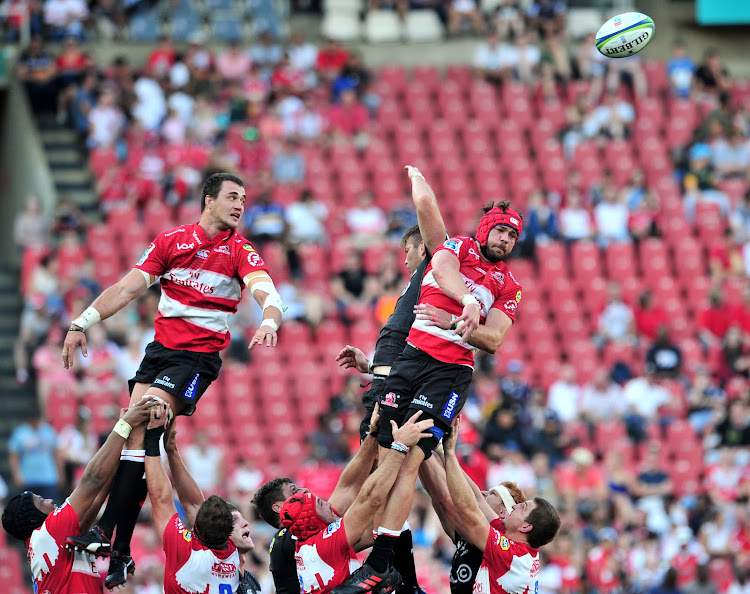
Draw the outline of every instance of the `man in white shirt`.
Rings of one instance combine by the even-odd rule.
[[[593,137],[601,133],[610,138],[624,138],[635,118],[635,111],[632,105],[618,99],[614,91],[606,91],[603,103],[594,109],[586,118],[583,125],[584,136]]]
[[[552,384],[549,388],[547,406],[556,413],[560,421],[564,423],[575,420],[578,416],[581,397],[581,387],[576,381],[576,370],[571,364],[565,364],[560,368],[559,379]]]
[[[515,54],[515,49],[506,44],[501,44],[498,35],[493,32],[487,36],[486,42],[482,44],[476,49],[473,60],[473,65],[478,76],[491,83],[498,84],[508,77],[513,61]]]
[[[89,14],[87,3],[83,0],[47,0],[44,4],[44,21],[51,29],[50,37],[54,41],[58,41],[68,35],[82,38],[84,31],[83,23],[88,18]]]

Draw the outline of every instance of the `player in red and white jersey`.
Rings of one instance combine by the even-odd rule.
[[[66,538],[89,529],[98,514],[114,475],[125,440],[132,428],[143,424],[149,419],[149,409],[155,402],[146,399],[132,407],[116,425],[104,444],[87,465],[78,485],[61,507],[57,507],[53,502],[29,491],[19,494],[9,500],[2,514],[2,523],[5,530],[14,537],[25,542],[34,582],[34,591],[41,593],[49,592],[57,594],[100,594],[102,590],[101,580],[96,567],[94,554],[87,552],[73,551],[66,548]]]
[[[430,437],[421,441],[409,454],[386,504],[380,529],[390,532],[400,531],[411,510],[419,467],[429,457],[464,405],[472,379],[474,347],[493,353],[500,347],[515,320],[516,310],[521,298],[521,288],[503,261],[511,252],[522,230],[522,214],[510,207],[510,202],[502,201],[486,206],[475,237],[453,237],[436,250],[424,274],[419,301],[415,309],[417,315],[407,338],[407,345],[392,365],[380,402],[382,421],[379,426],[378,441],[385,450],[391,444],[390,419],[400,423],[415,411],[421,411],[435,421]],[[365,565],[340,587],[335,594],[361,594],[372,591],[371,587],[359,587],[371,578],[385,579],[393,569],[391,565],[396,538],[377,539]],[[451,325],[445,329],[432,323],[437,310],[451,314]]]
[[[400,429],[393,423],[394,442],[391,449],[375,471],[367,479],[353,502],[345,510],[341,518],[328,502],[309,492],[298,492],[291,495],[284,503],[279,512],[281,523],[297,539],[295,559],[302,594],[325,594],[340,584],[359,566],[354,546],[360,551],[372,543],[373,517],[382,506],[409,449],[430,433],[424,433],[434,424],[431,419],[417,421],[422,412],[416,412]],[[400,575],[394,571],[384,579],[372,578],[373,583],[381,592],[390,592],[398,587],[401,581]],[[357,464],[357,472],[366,476],[369,469],[365,464]],[[370,452],[370,464],[375,460],[376,448],[364,446]],[[373,422],[378,423],[377,408],[373,413]]]
[[[160,278],[162,292],[155,324],[155,339],[148,347],[135,377],[129,381],[131,404],[147,393],[169,403],[173,414],[193,415],[198,401],[220,371],[221,363],[219,352],[229,344],[228,319],[237,309],[245,285],[263,310],[263,321],[250,342],[251,349],[258,345],[275,346],[282,317],[283,304],[263,261],[252,245],[236,231],[243,215],[246,196],[242,180],[232,174],[220,173],[209,177],[203,185],[200,221],[161,233],[148,248],[139,262],[121,281],[105,290],[80,317],[72,322],[63,347],[63,363],[66,368],[72,366],[76,347],[86,355],[85,329],[123,308]],[[110,588],[124,584],[128,573],[135,571],[130,552],[130,541],[138,514],[146,495],[146,487],[143,478],[143,454],[136,445],[142,440],[142,433],[135,433],[130,439],[110,494],[110,502],[96,529],[85,535],[70,540],[70,544],[84,549],[96,543],[101,553],[112,552],[106,584]],[[115,542],[109,544],[116,529]]]
[[[235,524],[232,507],[221,497],[213,495],[204,501],[200,490],[187,472],[179,456],[170,455],[170,465],[180,475],[175,479],[179,494],[186,498],[185,510],[189,522],[193,523],[192,530],[183,524],[176,510],[172,495],[172,486],[162,464],[159,443],[169,416],[158,418],[152,414],[144,438],[145,470],[155,529],[162,536],[166,560],[165,565],[164,594],[233,594],[239,589],[241,561],[237,547],[231,538]],[[185,497],[186,488],[192,490],[197,496]],[[174,434],[166,440],[173,443],[165,449],[174,448]]]
[[[445,454],[446,478],[455,512],[463,526],[464,536],[469,542],[483,551],[483,558],[475,580],[473,593],[478,594],[530,594],[538,591],[539,557],[538,549],[552,541],[559,531],[560,519],[556,509],[546,500],[539,497],[515,504],[506,516],[489,521],[485,512],[481,509],[460,465],[455,452],[460,423],[459,416],[452,430],[442,442]]]

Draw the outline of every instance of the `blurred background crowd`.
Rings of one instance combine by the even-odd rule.
[[[398,241],[416,220],[403,164],[417,165],[435,190],[450,234],[473,235],[481,203],[503,196],[525,212],[524,231],[508,264],[525,289],[515,326],[497,356],[478,355],[460,454],[466,471],[483,488],[511,479],[530,496],[543,495],[562,510],[563,532],[542,553],[541,592],[671,592],[750,592],[750,185],[750,84],[733,79],[716,49],[696,56],[677,39],[671,57],[608,60],[597,53],[591,35],[571,37],[565,2],[501,0],[489,11],[473,0],[373,1],[351,17],[366,26],[373,15],[406,23],[413,8],[431,12],[448,36],[477,37],[472,61],[464,65],[370,68],[358,51],[331,38],[314,42],[298,31],[287,36],[287,15],[272,2],[248,1],[252,42],[244,42],[245,28],[218,38],[215,19],[187,33],[142,24],[159,21],[163,4],[19,0],[3,4],[27,12],[34,37],[15,65],[37,119],[74,130],[94,176],[97,205],[88,211],[63,194],[51,215],[31,195],[14,225],[25,305],[14,353],[17,383],[36,387],[39,414],[18,426],[10,438],[10,484],[63,501],[126,401],[126,387],[151,339],[159,294],[157,285],[119,315],[88,331],[89,356],[78,360],[73,373],[61,368],[60,351],[68,321],[132,266],[156,233],[198,219],[200,185],[209,171],[234,171],[243,178],[248,195],[242,230],[263,256],[288,308],[277,349],[247,352],[247,340],[261,320],[247,298],[232,321],[232,340],[219,381],[204,396],[195,417],[178,419],[182,454],[205,492],[225,495],[253,519],[250,499],[261,482],[285,474],[323,497],[330,493],[344,463],[356,452],[366,378],[338,369],[334,356],[348,343],[371,354],[378,334],[408,279]],[[446,592],[452,547],[423,494],[412,513],[418,572],[427,592]],[[136,536],[137,571],[129,592],[160,592],[161,554],[157,536],[149,526],[147,503]],[[153,49],[142,64],[124,54],[104,63],[86,45],[92,39],[125,39],[155,32]],[[256,520],[253,570],[270,593],[267,553],[270,528]],[[179,12],[193,3],[168,2]],[[10,17],[4,35],[17,34]]]

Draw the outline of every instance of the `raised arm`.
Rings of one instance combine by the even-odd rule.
[[[176,417],[170,423],[165,433],[164,444],[175,490],[181,504],[185,511],[187,522],[191,529],[194,524],[196,515],[205,498],[202,491],[188,470],[177,448],[176,439]]]
[[[491,525],[480,509],[458,461],[455,452],[456,441],[460,423],[459,416],[450,434],[445,437],[443,441],[445,454],[446,476],[448,487],[456,512],[457,517],[462,526],[462,536],[468,541],[484,552]]]
[[[262,344],[265,340],[266,346],[275,346],[277,342],[277,331],[281,324],[283,313],[283,304],[280,296],[276,289],[272,279],[266,271],[260,270],[246,275],[243,280],[254,298],[263,311],[263,319],[260,326],[250,341],[249,349],[251,350],[258,344]]]
[[[422,173],[415,167],[408,165],[405,168],[412,184],[412,196],[416,209],[421,236],[429,253],[433,253],[446,239],[446,228],[440,212],[434,192],[425,179]]]
[[[350,546],[358,542],[365,530],[372,527],[374,517],[378,510],[382,508],[398,474],[400,468],[410,447],[414,447],[421,438],[428,438],[432,435],[426,432],[434,423],[432,419],[417,421],[422,411],[418,411],[401,428],[391,419],[394,442],[407,446],[406,451],[391,449],[379,465],[376,471],[369,476],[350,508],[344,515],[344,526]]]
[[[146,290],[154,281],[156,277],[137,269],[132,269],[122,280],[104,290],[84,312],[71,323],[71,328],[77,328],[78,330],[68,332],[65,339],[62,352],[63,365],[65,369],[73,367],[75,350],[79,345],[83,355],[87,357],[87,347],[84,331],[100,321],[110,317],[120,310]]]
[[[79,518],[79,525],[82,532],[87,531],[91,526],[103,502],[101,494],[108,492],[120,459],[120,453],[133,427],[139,426],[146,422],[149,417],[149,409],[154,405],[155,401],[144,398],[136,405],[128,410],[123,419],[119,420],[103,445],[89,462],[86,467],[77,487],[68,498],[70,504],[76,512]]]
[[[167,419],[167,409],[161,405],[152,412],[150,421],[147,427],[145,441],[145,469],[148,493],[152,506],[153,524],[161,540],[166,526],[177,511],[172,497],[172,486],[162,464],[159,449],[159,439],[164,431],[164,426]]]
[[[379,419],[379,404],[376,403],[371,419],[369,432],[357,453],[347,465],[343,471],[335,488],[329,499],[331,506],[340,514],[345,514],[355,500],[372,470],[373,466],[377,459],[379,445],[374,436],[377,431],[377,426]]]

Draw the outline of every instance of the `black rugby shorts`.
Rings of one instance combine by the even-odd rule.
[[[148,383],[169,393],[182,403],[183,407],[179,414],[189,416],[194,413],[197,403],[208,387],[218,376],[222,363],[219,353],[208,353],[169,349],[157,341],[153,341],[146,348],[144,357],[136,374],[128,383],[131,395],[135,383]]]

